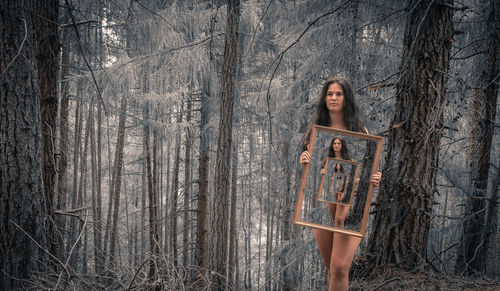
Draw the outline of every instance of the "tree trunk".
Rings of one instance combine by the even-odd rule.
[[[237,205],[236,203],[237,199],[237,185],[238,163],[238,141],[235,137],[235,142],[233,146],[232,160],[231,171],[231,193],[230,200],[231,202],[229,238],[229,253],[228,282],[228,287],[232,290],[238,290],[238,285],[236,285],[236,279],[238,275],[235,271],[237,267],[237,242],[238,238],[236,213]]]
[[[56,208],[59,209],[67,209],[67,199],[68,195],[67,186],[68,183],[67,178],[68,156],[69,152],[68,146],[69,128],[68,122],[69,106],[69,80],[68,82],[69,74],[69,48],[63,45],[62,52],[62,81],[61,90],[60,113],[60,141],[59,158],[58,181],[58,196]],[[56,256],[62,260],[66,259],[66,254],[64,250],[64,240],[61,236],[57,242],[59,251]],[[61,215],[56,218],[56,224],[59,230],[63,230],[66,231],[66,216]],[[78,120],[78,116],[75,116],[75,120]]]
[[[247,185],[248,192],[247,196],[248,200],[248,205],[243,207],[246,212],[246,228],[244,242],[245,240],[245,264],[244,285],[246,289],[252,289],[252,268],[251,270],[252,260],[251,240],[252,234],[252,219],[251,221],[253,211],[252,206],[252,194],[251,187]],[[254,147],[253,134],[248,134],[249,142],[249,156],[253,157],[255,152]],[[252,176],[252,160],[250,157],[248,164],[249,178],[250,182],[253,181]]]
[[[146,163],[146,171],[148,195],[149,225],[149,237],[151,257],[150,264],[149,275],[151,278],[156,274],[157,270],[156,268],[159,255],[159,239],[157,227],[157,218],[155,192],[156,188],[153,181],[153,172],[152,165],[155,161],[151,161],[150,138],[150,132],[149,103],[145,102],[143,109],[144,129],[144,156]]]
[[[442,4],[452,4],[452,1],[413,0],[409,2],[410,12],[407,16],[403,50],[403,58],[399,80],[396,86],[396,105],[388,140],[388,153],[383,171],[384,175],[377,201],[373,230],[368,243],[369,252],[375,265],[393,264],[406,269],[420,269],[426,264],[427,242],[430,225],[441,132],[443,125],[443,102],[445,91],[445,76],[448,69],[450,51],[453,31],[452,24],[453,10]]]
[[[169,138],[167,141],[167,151],[166,149],[167,157],[166,169],[167,171],[166,175],[167,177],[166,185],[165,198],[164,221],[164,245],[163,252],[167,254],[169,253],[169,249],[170,239],[169,234],[168,236],[169,230],[168,217],[169,195],[171,186],[170,185],[170,159],[171,155],[170,152],[171,146],[171,141]],[[169,119],[168,123],[169,121],[170,123],[170,117]]]
[[[181,141],[181,137],[180,130],[177,130],[176,135],[175,142],[174,165],[172,187],[172,196],[170,214],[171,223],[170,230],[171,237],[170,238],[170,244],[172,257],[174,266],[177,267],[178,265],[177,256],[178,258],[177,245],[177,213],[178,203],[179,181],[180,153]],[[177,124],[180,124],[182,121],[182,105],[177,114]]]
[[[78,189],[78,193],[75,193],[76,197],[76,204],[75,208],[82,208],[84,201],[85,185],[87,177],[87,167],[88,145],[90,130],[89,122],[87,121],[85,130],[83,146],[83,151],[80,151],[80,170],[79,168],[80,177]],[[82,250],[82,240],[78,238],[81,231],[83,231],[84,223],[80,220],[75,222],[75,226],[69,230],[73,233],[72,237],[76,240],[72,243],[76,244],[74,251],[71,256],[70,264],[75,271],[77,271],[79,267],[80,258]],[[90,119],[92,110],[93,110],[91,105],[89,101],[89,111],[88,120]],[[82,126],[83,121],[80,121],[80,126]],[[82,107],[82,113],[83,111],[83,105]],[[81,116],[83,117],[83,112]]]
[[[92,109],[88,120],[90,129],[90,136],[91,158],[91,194],[92,214],[94,222],[93,228],[93,246],[95,266],[95,271],[98,276],[102,274],[104,259],[102,251],[102,243],[101,216],[101,209],[99,204],[98,206],[97,187],[98,182],[97,163],[97,153],[95,131],[93,111]],[[92,101],[90,106],[93,106]]]
[[[117,142],[115,151],[115,155],[113,171],[113,196],[112,194],[113,201],[110,200],[110,203],[113,203],[113,215],[111,228],[110,241],[109,264],[112,270],[112,266],[114,266],[118,232],[118,221],[121,184],[124,154],[125,132],[126,115],[127,105],[126,95],[123,95],[120,108],[119,124],[117,136]]]
[[[75,130],[73,152],[73,170],[72,193],[71,202],[70,206],[73,210],[77,208],[78,178],[78,172],[80,157],[81,139],[82,131],[83,109],[80,101],[77,100],[75,107]],[[70,250],[76,238],[76,231],[75,231],[78,221],[76,217],[71,217],[70,220],[69,236],[67,248],[65,249]]]
[[[211,100],[210,101],[212,91],[211,82],[211,76],[212,70],[207,70],[199,74],[202,84],[200,115],[200,135],[199,158],[199,166],[198,170],[199,178],[199,187],[197,217],[197,229],[196,248],[195,259],[200,272],[202,276],[207,268],[207,214],[208,192],[209,162],[209,140],[208,129],[209,117],[211,112],[210,108]],[[209,43],[209,67],[212,68],[214,62],[213,51],[213,37],[216,17],[211,17],[209,32],[212,37]],[[203,289],[203,283],[199,283],[198,287]]]
[[[488,257],[488,249],[495,236],[488,230],[493,221],[485,221],[488,216],[495,215],[489,211],[495,211],[495,207],[490,208],[488,204],[495,203],[493,199],[487,204],[487,197],[488,174],[490,163],[490,156],[496,113],[497,98],[499,89],[497,79],[500,72],[500,5],[499,1],[490,0],[489,5],[489,17],[481,35],[487,35],[483,48],[487,50],[484,55],[479,55],[476,65],[478,72],[477,79],[473,81],[470,130],[468,151],[467,152],[468,166],[470,170],[469,179],[471,193],[466,197],[465,218],[463,222],[463,230],[457,257],[456,272],[462,275],[472,275],[486,272]]]
[[[228,203],[229,193],[229,166],[231,150],[233,106],[234,100],[233,92],[235,83],[235,72],[237,57],[238,29],[240,10],[240,0],[229,0],[227,6],[227,21],[225,41],[223,70],[222,83],[222,93],[220,111],[221,115],[219,123],[219,134],[214,189],[212,233],[214,237],[212,265],[211,269],[213,273],[213,288],[225,288],[224,283],[227,272],[227,258],[228,248],[227,243],[228,229],[228,217],[229,207]]]
[[[196,259],[198,268],[201,273],[203,273],[207,266],[206,251],[207,215],[208,185],[209,163],[209,144],[208,127],[210,96],[210,75],[207,73],[202,76],[203,80],[203,85],[201,97],[200,130],[199,167],[198,171],[199,179],[198,204],[197,215]]]
[[[49,250],[54,254],[58,252],[56,247],[57,243],[56,235],[53,223],[54,219],[54,202],[56,179],[55,147],[57,110],[57,93],[59,42],[57,25],[58,11],[58,0],[38,0],[36,3],[37,14],[35,30],[36,30],[38,49],[37,54],[38,76],[40,100],[40,108],[42,135],[43,155],[43,169],[45,200],[47,204],[47,210],[51,220],[47,226],[50,242]]]
[[[0,290],[23,290],[23,279],[28,279],[33,272],[41,270],[39,262],[45,260],[46,255],[30,238],[43,246],[47,243],[46,231],[47,213],[43,184],[43,155],[40,121],[40,97],[38,89],[36,62],[36,54],[37,50],[35,30],[32,15],[36,15],[35,1],[0,1],[0,25],[2,29],[2,40],[0,44],[0,111],[0,230],[1,237],[0,250]]]
[[[189,238],[189,208],[191,196],[191,183],[190,179],[191,155],[191,130],[189,124],[191,121],[191,111],[192,107],[191,100],[187,100],[186,117],[186,122],[188,125],[186,129],[185,156],[184,155],[185,165],[184,185],[183,222],[184,229],[183,238],[183,266],[187,267],[189,260],[188,250]]]

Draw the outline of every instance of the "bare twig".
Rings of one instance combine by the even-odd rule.
[[[72,4],[69,2],[72,0],[65,0],[65,2],[68,8],[68,12],[73,23],[73,25],[78,42],[79,50],[80,48],[81,55],[85,62],[90,72],[100,99],[101,103],[102,103],[105,114],[107,115],[107,109],[102,97],[102,92],[101,92],[96,78],[93,70],[90,64],[85,56],[79,31],[76,22],[75,17],[74,19]]]
[[[151,13],[154,15],[158,16],[159,17],[173,29],[174,29],[174,26],[169,22],[161,15],[151,10],[142,4],[140,1],[136,0],[135,2],[139,4],[142,8]]]
[[[89,206],[87,206],[75,209],[63,210],[55,210],[54,213],[61,214],[69,215],[67,214],[71,213],[80,212],[80,211],[87,210],[91,208],[90,204]]]
[[[71,26],[77,25],[77,26],[91,23],[95,23],[99,21],[96,20],[84,20],[86,21],[82,21],[75,23],[60,24],[59,26],[62,28],[65,28]]]

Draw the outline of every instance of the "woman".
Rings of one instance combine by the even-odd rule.
[[[325,175],[326,171],[327,161],[328,157],[347,160],[350,160],[350,156],[347,149],[347,146],[344,140],[337,137],[332,139],[328,151],[328,155],[325,159],[323,163],[323,167],[320,171],[320,175]],[[343,222],[346,217],[336,217],[334,208],[335,208],[335,205],[328,204],[330,211],[334,220],[334,226],[343,226]],[[344,172],[342,164],[338,163],[334,166],[334,170],[332,174],[330,186],[334,186],[331,184],[335,177],[340,177]],[[336,201],[340,203],[343,197],[342,193],[337,192],[344,192],[344,187],[340,189],[335,189],[335,193]],[[344,186],[346,182],[344,178]],[[333,190],[332,188],[328,190]],[[337,216],[339,214],[337,211]]]
[[[341,204],[340,204],[344,196],[344,188],[348,182],[345,178],[344,170],[341,163],[336,163],[330,179],[330,188],[327,190],[334,193],[335,200],[337,203],[326,202],[335,227],[342,228],[344,227],[344,222],[350,206]],[[326,174],[327,161],[328,157],[347,160],[350,159],[345,141],[339,138],[333,138],[328,151],[328,156],[323,163],[323,167],[320,171],[321,176]],[[317,239],[319,230],[320,237],[322,232],[330,233],[327,231],[313,229],[313,233]],[[340,188],[334,186],[336,179],[343,180],[343,182]],[[341,179],[343,175],[345,179]]]
[[[364,126],[354,99],[354,93],[348,80],[341,77],[334,77],[327,80],[322,88],[321,95],[316,107],[316,113],[313,119],[313,124],[328,126],[332,128],[346,130],[368,133]],[[328,270],[329,290],[348,290],[349,282],[348,273],[356,251],[359,245],[361,238],[339,233],[333,233],[328,231],[313,229],[313,233],[316,239],[320,253]],[[308,151],[304,150],[300,156],[300,162],[303,166],[311,162],[311,157]],[[371,177],[371,183],[378,188],[382,174],[378,172]],[[306,137],[305,148],[307,148],[308,141]]]

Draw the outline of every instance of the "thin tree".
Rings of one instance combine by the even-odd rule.
[[[183,239],[183,266],[186,267],[189,261],[188,247],[190,230],[189,232],[189,214],[190,208],[189,210],[191,195],[191,183],[190,179],[191,173],[191,147],[192,137],[191,130],[189,124],[191,121],[191,117],[192,101],[188,99],[186,102],[187,103],[186,110],[186,122],[188,125],[186,128],[186,136],[185,149],[184,162],[185,166],[184,179],[183,214],[183,224],[184,228]]]
[[[156,272],[157,259],[159,254],[159,234],[157,228],[157,212],[155,194],[156,187],[154,184],[152,164],[153,162],[151,156],[150,133],[149,104],[149,102],[145,102],[143,106],[143,118],[145,122],[144,125],[144,143],[143,141],[144,149],[144,156],[146,168],[146,173],[148,194],[149,234],[150,249],[152,256],[150,263],[149,276],[152,277]],[[149,84],[145,81],[145,89],[149,90]]]
[[[180,159],[181,137],[180,130],[177,130],[175,139],[174,160],[174,165],[172,181],[172,189],[170,205],[170,248],[174,266],[176,267],[178,266],[177,235],[177,218],[179,183]],[[177,113],[177,124],[180,124],[182,121],[182,105]]]
[[[55,143],[56,133],[57,107],[57,91],[59,51],[59,42],[57,25],[58,13],[58,0],[37,0],[36,5],[37,10],[36,27],[35,25],[38,47],[37,59],[40,102],[40,109],[42,132],[43,156],[43,169],[45,200],[47,204],[47,208],[51,221],[48,225],[51,243],[50,249],[53,254],[60,253],[57,249],[56,237],[54,225],[54,201],[56,181]]]
[[[96,146],[95,125],[93,110],[91,110],[88,122],[88,125],[90,129],[90,137],[91,159],[91,199],[92,215],[95,222],[93,226],[93,250],[94,254],[95,270],[96,274],[101,275],[103,269],[104,259],[102,249],[101,208],[98,202],[97,185],[99,183],[98,179],[97,160],[97,150]],[[92,102],[90,106],[93,106]]]
[[[67,207],[68,187],[67,178],[68,160],[69,148],[68,144],[69,130],[68,118],[69,112],[69,48],[66,46],[62,46],[62,74],[61,91],[59,127],[60,131],[59,160],[58,179],[58,197],[56,207],[56,209],[64,209]],[[61,215],[61,216],[56,217],[56,225],[59,230],[66,230],[66,217]],[[57,254],[58,258],[65,259],[64,242],[61,236],[57,242],[59,251]],[[74,119],[77,120],[77,115]]]
[[[237,230],[238,229],[237,224],[237,190],[238,158],[238,140],[236,137],[233,145],[233,149],[231,161],[231,176],[230,217],[229,242],[228,275],[228,286],[232,289],[238,289],[238,279],[239,275],[237,271],[236,273],[238,263],[237,250],[238,233]]]
[[[123,94],[120,107],[119,123],[113,170],[112,196],[113,200],[108,203],[113,203],[113,216],[110,234],[109,259],[109,265],[114,267],[116,249],[118,234],[118,220],[120,199],[121,183],[124,155],[125,133],[126,114],[127,106],[127,96]]]
[[[413,269],[425,266],[427,251],[427,242],[430,226],[440,140],[443,123],[443,103],[445,91],[445,77],[448,69],[453,30],[451,1],[413,0],[409,2],[403,46],[403,55],[399,81],[396,85],[396,104],[388,140],[388,150],[380,192],[378,196],[372,234],[369,239],[368,248],[375,265],[392,264],[405,268]]]

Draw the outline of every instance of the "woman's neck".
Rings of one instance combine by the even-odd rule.
[[[343,113],[341,112],[329,112],[330,120],[330,127],[340,129],[347,129],[346,125],[344,123],[343,117]]]

